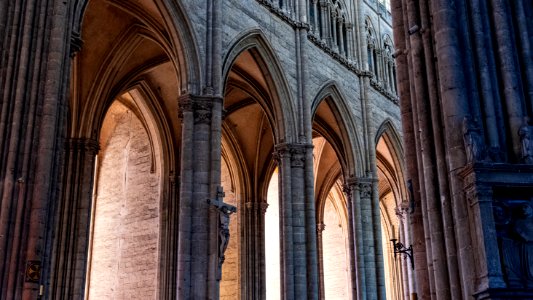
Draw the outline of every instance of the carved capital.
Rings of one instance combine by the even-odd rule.
[[[189,112],[193,113],[194,121],[195,124],[211,124],[212,112],[214,103],[218,101],[222,101],[222,99],[218,97],[208,96],[199,96],[188,94],[186,94],[179,97],[179,109],[178,114],[179,118],[183,118],[184,113]]]
[[[305,144],[291,144],[285,143],[283,144],[279,144],[275,146],[275,150],[274,155],[275,159],[279,160],[284,157],[289,157],[291,161],[291,167],[298,168],[304,168],[306,159],[306,154],[308,150],[313,148],[313,145]]]
[[[264,202],[246,202],[245,205],[246,209],[250,211],[256,212],[256,211],[261,213],[263,215],[265,214],[269,205],[268,203]]]
[[[323,223],[318,223],[316,229],[317,227],[317,231],[319,234],[322,233],[325,229],[326,225]]]
[[[355,186],[359,192],[360,198],[371,198],[372,196],[372,187],[374,180],[370,178],[357,178],[357,179],[353,181],[355,182]]]
[[[359,187],[360,195],[361,198],[370,198],[372,195],[372,185],[369,183],[359,183]]]
[[[210,124],[211,122],[212,114],[210,110],[198,110],[194,111],[194,123],[197,124]]]

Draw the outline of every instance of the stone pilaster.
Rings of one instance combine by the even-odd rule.
[[[268,206],[267,202],[245,202],[246,210],[244,214],[245,221],[243,226],[244,234],[244,251],[245,255],[241,256],[244,260],[243,264],[245,272],[245,277],[243,281],[245,294],[245,299],[262,299],[266,293],[266,288],[265,284],[266,280],[265,267],[265,216]]]
[[[95,159],[99,148],[97,140],[85,138],[72,138],[67,141],[65,162],[63,174],[63,190],[57,211],[53,250],[49,297],[52,299],[66,297],[73,299],[80,299],[84,297],[87,267],[92,205],[95,165]]]
[[[323,245],[322,238],[323,232],[325,229],[325,225],[324,223],[320,223],[316,225],[317,231],[317,241],[318,253],[319,275],[320,284],[319,289],[319,299],[324,300],[325,298],[324,276],[323,252]]]

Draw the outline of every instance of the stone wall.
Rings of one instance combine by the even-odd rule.
[[[324,209],[324,220],[325,228],[322,234],[324,281],[324,291],[325,299],[336,299],[338,300],[350,298],[348,292],[350,291],[349,274],[349,265],[347,243],[347,235],[346,228],[343,228],[342,219],[344,216],[333,203],[332,197],[339,196],[334,193],[330,193]]]
[[[108,113],[103,132],[108,133],[108,138],[100,154],[94,213],[92,240],[92,248],[90,254],[89,285],[88,294],[90,299],[157,299],[159,228],[159,175],[151,172],[152,157],[148,136],[141,122],[132,112],[120,104],[115,103]]]

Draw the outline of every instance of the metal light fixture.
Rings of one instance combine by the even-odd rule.
[[[413,252],[412,245],[410,245],[407,249],[401,242],[397,242],[397,239],[391,239],[390,241],[392,242],[394,251],[394,256],[396,259],[397,254],[402,254],[406,255],[409,259],[410,260],[412,269],[414,270]]]

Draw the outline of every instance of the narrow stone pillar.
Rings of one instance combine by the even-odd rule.
[[[50,269],[50,251],[54,213],[61,186],[60,171],[63,158],[66,118],[68,81],[70,68],[69,43],[71,26],[69,14],[75,3],[58,1],[4,1],[0,6],[0,38],[2,55],[0,67],[0,160],[0,252],[0,299],[37,299],[41,285],[45,286]],[[26,271],[32,271],[29,277]]]
[[[337,13],[336,11],[332,11],[330,16],[332,32],[331,35],[331,42],[330,47],[335,51],[339,51],[338,42],[337,29],[338,31]]]
[[[344,31],[343,26],[344,28],[344,23],[342,17],[339,16],[337,19],[338,32],[339,38],[339,53],[343,56],[345,56],[346,55],[345,50],[345,45],[344,34],[343,36]]]
[[[319,0],[319,4],[321,12],[321,21],[320,28],[321,26],[320,32],[320,36],[322,41],[328,43],[329,39],[329,28],[328,23],[329,25],[329,21],[328,15],[329,17],[328,10],[328,2],[324,0]]]
[[[313,10],[314,15],[313,16],[313,20],[312,33],[317,36],[320,36],[320,31],[318,19],[318,11],[319,9],[318,0],[312,0]]]
[[[353,184],[349,184],[354,181],[353,180],[347,180],[343,186],[343,191],[346,197],[347,208],[348,218],[348,228],[347,228],[349,256],[349,263],[351,290],[350,299],[358,299],[357,295],[358,291],[357,286],[356,263],[356,258],[357,250],[355,246],[354,227],[354,212],[353,193],[352,195],[354,189]]]
[[[383,66],[382,51],[383,50],[378,47],[376,47],[374,51],[375,51],[376,55],[376,61],[374,62],[376,65],[376,81],[381,84],[382,83],[384,79],[383,72]]]
[[[245,285],[245,299],[263,299],[266,292],[266,288],[265,283],[266,281],[264,253],[265,255],[265,215],[268,205],[266,202],[254,202],[252,201],[245,204],[246,209],[245,213],[244,232],[244,256],[240,256],[244,258],[244,279],[242,283]]]
[[[212,173],[221,171],[211,169],[211,151],[221,145],[214,145],[215,141],[220,141],[220,130],[216,130],[217,126],[212,123],[213,116],[222,114],[215,109],[220,107],[221,99],[213,96],[198,96],[187,94],[180,97],[179,103],[182,122],[181,175],[179,225],[178,276],[178,299],[204,299],[218,296],[219,281],[213,275],[218,273],[218,243],[210,241],[219,234],[211,231],[216,230],[218,220],[215,208],[209,206],[207,200],[214,196],[210,192]]]
[[[353,38],[353,24],[351,23],[345,23],[344,25],[346,29],[346,41],[347,45],[346,50],[346,57],[348,60],[352,60],[354,58],[353,43],[354,39]]]
[[[95,158],[99,148],[97,140],[85,138],[70,138],[66,144],[66,157],[63,174],[63,190],[57,211],[55,230],[55,236],[52,253],[52,260],[49,296],[51,299],[65,297],[72,299],[80,299],[84,297],[87,268],[93,190],[95,166]]]
[[[317,225],[317,241],[318,253],[319,275],[319,282],[320,280],[319,289],[319,299],[324,300],[325,298],[324,276],[323,252],[323,245],[322,238],[323,232],[325,229],[325,225],[324,223],[320,223],[318,224]]]

